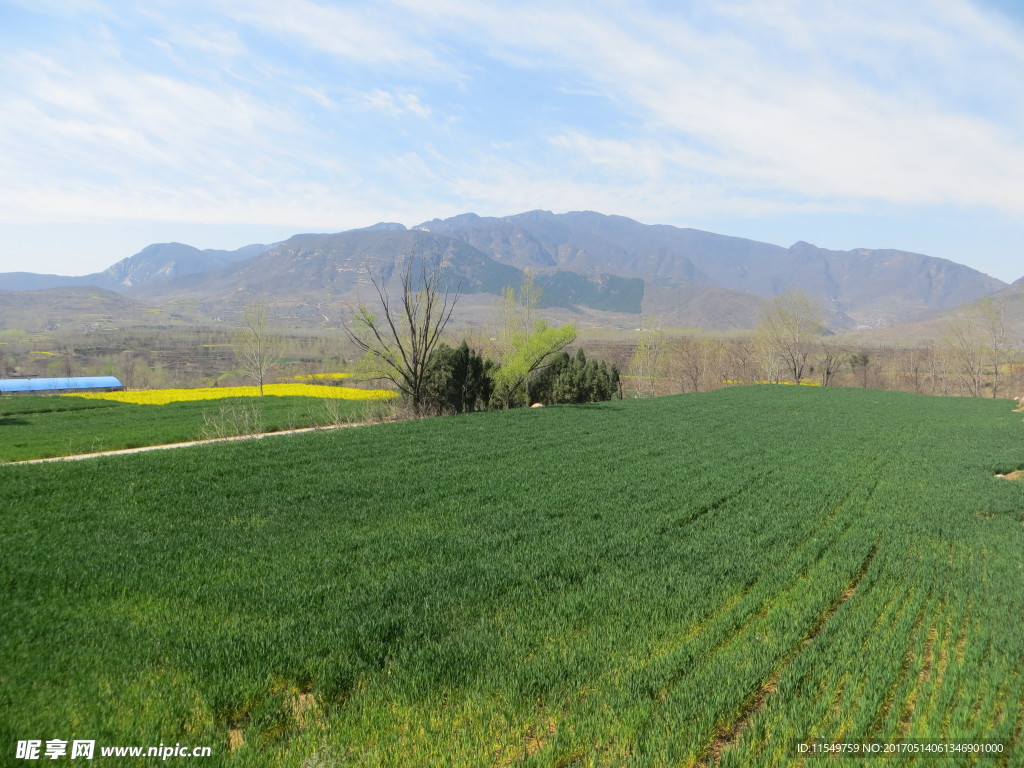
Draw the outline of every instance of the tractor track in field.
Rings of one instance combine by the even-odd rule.
[[[734,499],[744,494],[757,484],[769,478],[775,473],[776,469],[770,469],[756,474],[747,479],[737,487],[707,503],[676,519],[661,526],[659,533],[663,535],[670,532],[674,529],[684,528],[695,523],[706,514],[716,511]]]
[[[315,427],[300,428],[236,436],[201,439],[193,441],[146,446],[56,457],[6,462],[8,466],[68,461],[81,460],[146,452],[221,443],[262,439],[268,437],[282,435],[290,435],[314,432],[323,432],[356,427],[369,426],[380,422],[354,422],[354,423]]]
[[[759,585],[760,577],[756,577],[730,599],[673,642],[670,647],[662,650],[659,656],[666,656],[685,642],[703,631],[731,610]],[[754,624],[765,617],[772,608],[772,600],[766,595],[763,605],[756,612],[752,608],[743,615],[740,626],[722,638],[708,651],[703,654],[704,663],[739,637],[749,631]],[[816,557],[809,562],[783,586],[774,593],[775,597],[796,588],[809,571],[817,565],[830,551],[823,547]],[[854,492],[850,491],[817,529],[816,534],[824,531],[835,519],[844,508],[847,501]],[[683,672],[677,671],[668,677],[657,690],[659,697],[663,699],[668,690],[676,686],[681,678]],[[789,552],[784,562],[788,562],[803,552],[809,545],[806,539],[799,547]],[[828,538],[834,540],[840,540],[852,527],[852,521],[846,523],[838,533],[831,533]],[[727,499],[742,493],[750,484],[744,488],[725,497]],[[874,493],[874,485],[868,492],[868,499]]]
[[[876,554],[878,546],[876,542],[871,548],[861,565],[847,586],[814,622],[806,635],[782,660],[775,670],[747,700],[743,706],[739,715],[730,726],[719,730],[711,742],[703,751],[693,768],[711,768],[719,763],[722,753],[735,743],[740,735],[757,713],[764,709],[768,698],[777,688],[778,682],[787,666],[813,641],[828,621],[855,592]]]

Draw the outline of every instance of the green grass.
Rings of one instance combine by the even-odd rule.
[[[325,425],[341,419],[357,420],[366,407],[366,402],[297,397],[234,398],[153,405],[138,405],[71,397],[36,396],[0,397],[0,462],[45,458],[189,441],[209,437]]]
[[[992,766],[1024,766],[1024,485],[992,476],[1024,465],[1024,424],[1007,402],[931,398],[861,390],[758,386],[660,399],[482,414],[79,462],[0,468],[4,626],[0,641],[0,748],[12,751],[17,738],[97,739],[97,743],[213,745],[208,765],[299,766],[680,766],[719,759],[727,766],[787,765],[797,739],[954,739],[1001,741],[1007,750]],[[926,760],[877,758],[871,765],[932,765]],[[246,744],[228,752],[233,729]]]

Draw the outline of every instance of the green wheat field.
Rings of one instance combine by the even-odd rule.
[[[997,755],[878,757],[868,765],[1024,766],[1024,483],[993,477],[1024,466],[1024,422],[1009,402],[940,398],[866,390],[761,386],[674,397],[477,414],[66,463],[0,466],[3,571],[0,575],[0,745],[12,757],[18,739],[94,739],[98,743],[211,745],[205,766],[758,766],[818,764],[798,759],[797,743],[811,741],[998,743]],[[112,410],[83,407],[80,418]]]

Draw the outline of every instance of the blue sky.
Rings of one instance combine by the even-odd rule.
[[[391,220],[410,225],[469,211],[498,217],[534,209],[595,211],[790,245],[800,239],[833,249],[895,247],[950,258],[1011,282],[1024,273],[1024,18],[1015,0],[738,0],[734,2],[498,2],[459,0],[353,2],[242,0],[124,3],[96,0],[0,0],[0,270],[80,274],[99,270],[153,242],[180,241],[200,247],[232,248],[309,231],[339,231]]]

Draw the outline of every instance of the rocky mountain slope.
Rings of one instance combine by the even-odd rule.
[[[423,223],[416,228],[458,237],[508,264],[537,269],[597,270],[643,279],[648,286],[687,288],[690,295],[703,296],[705,287],[768,299],[794,286],[823,302],[834,326],[877,325],[904,320],[926,311],[947,308],[1000,290],[1005,284],[974,269],[947,260],[896,250],[830,251],[800,241],[789,248],[701,231],[662,225],[644,225],[628,218],[588,212],[560,214],[537,211],[502,218],[484,218],[471,214]],[[731,292],[721,298],[729,303],[739,299]]]
[[[289,308],[295,319],[331,318],[325,307],[347,306],[358,301],[377,302],[370,280],[371,274],[393,291],[403,259],[409,257],[432,267],[444,266],[447,289],[468,296],[484,296],[488,306],[504,287],[521,285],[524,273],[518,267],[501,263],[459,239],[423,231],[376,227],[336,234],[296,235],[255,257],[217,270],[187,275],[164,283],[148,283],[129,293],[143,301],[196,301],[234,308],[255,295],[267,296],[276,306]],[[566,271],[553,271],[539,277],[543,306],[571,310],[586,306],[599,311],[640,313],[644,287],[642,279],[596,274],[584,275]]]
[[[398,264],[410,255],[447,269],[450,289],[462,292],[461,308],[487,308],[505,286],[519,286],[527,269],[535,273],[547,309],[588,317],[590,324],[633,328],[644,314],[669,327],[752,328],[764,302],[794,286],[822,302],[833,329],[881,327],[936,313],[1008,288],[1006,284],[961,264],[920,254],[894,250],[833,251],[799,241],[790,248],[691,229],[642,224],[631,219],[590,212],[554,213],[535,211],[507,217],[480,217],[473,213],[425,222],[410,229],[392,222],[335,234],[303,234],[271,246],[253,245],[233,251],[202,250],[176,243],[154,245],[98,274],[79,277],[9,273],[0,275],[0,291],[89,285],[112,290],[152,306],[188,307],[190,315],[224,318],[258,293],[264,295],[296,323],[332,323],[357,300],[375,300],[368,274],[392,281]]]

